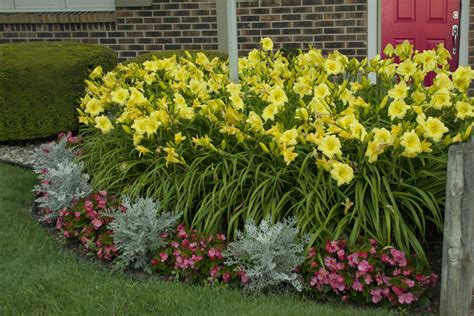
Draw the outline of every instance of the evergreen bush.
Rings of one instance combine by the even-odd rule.
[[[116,64],[116,54],[110,49],[103,46],[74,43],[37,42],[33,43],[8,44],[0,45],[0,141],[35,139],[50,136],[62,131],[75,130],[78,126],[75,108],[78,104],[85,87],[84,80],[86,80],[90,71],[100,64],[106,70],[112,69]]]

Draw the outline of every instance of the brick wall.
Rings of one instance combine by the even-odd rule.
[[[179,49],[217,49],[217,33],[215,0],[153,0],[152,7],[134,8],[119,8],[113,13],[11,14],[0,14],[0,43],[7,43],[29,41],[76,41],[106,45],[118,52],[120,60],[126,59],[148,51]],[[237,12],[238,18],[239,48],[242,55],[257,46],[261,37],[272,37],[277,48],[304,48],[311,45],[326,51],[337,49],[349,56],[364,57],[367,52],[367,0],[260,0],[260,5],[256,2],[239,2]]]

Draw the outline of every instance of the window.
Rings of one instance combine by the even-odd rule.
[[[115,11],[115,0],[0,0],[0,12],[67,12],[90,11]]]

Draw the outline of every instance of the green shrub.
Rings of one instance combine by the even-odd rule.
[[[157,51],[140,55],[134,58],[129,59],[123,64],[136,63],[142,63],[149,60],[152,60],[154,55],[159,59],[164,58],[168,58],[176,54],[178,57],[186,55],[184,50],[171,50],[169,51]],[[215,57],[218,57],[225,60],[228,56],[224,53],[218,51],[197,51],[189,50],[190,54],[194,55],[198,52],[204,53],[207,57],[211,59]]]
[[[112,69],[116,64],[116,54],[110,49],[95,45],[88,45],[76,43],[28,43],[0,45],[0,141],[32,139],[36,138],[47,137],[62,131],[78,129],[75,109],[84,90],[84,80],[88,78],[89,71],[100,64],[106,71]]]

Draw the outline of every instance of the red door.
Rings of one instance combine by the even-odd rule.
[[[445,48],[450,52],[452,57],[451,64],[451,70],[457,69],[459,57],[459,32],[461,9],[461,0],[382,0],[382,49],[389,43],[395,45],[402,42],[407,39],[420,51],[431,49],[440,43],[444,43]]]

